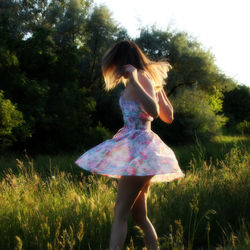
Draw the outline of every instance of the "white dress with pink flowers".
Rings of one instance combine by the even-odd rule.
[[[184,175],[180,168],[174,152],[160,139],[160,137],[151,130],[151,121],[154,119],[150,116],[142,109],[139,101],[126,100],[121,94],[119,102],[123,114],[124,126],[112,137],[114,138],[105,141],[86,152],[77,159],[75,163],[80,167],[90,172],[112,177],[119,178],[122,176],[155,176],[150,180],[153,182],[167,182],[184,177]]]

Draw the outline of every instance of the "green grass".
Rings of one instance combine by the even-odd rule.
[[[107,249],[113,213],[116,191],[116,180],[94,175],[87,175],[73,164],[77,156],[70,156],[64,155],[51,157],[47,156],[38,156],[31,160],[27,156],[17,161],[13,155],[0,158],[1,175],[0,180],[0,249]],[[197,141],[197,145],[173,149],[179,154],[189,151],[185,156],[187,165],[185,178],[177,181],[152,185],[150,192],[148,208],[150,217],[158,233],[161,249],[211,249],[216,246],[221,249],[250,249],[250,228],[249,215],[250,199],[249,195],[250,185],[249,152],[245,142],[232,140],[222,142],[222,138],[217,139],[214,145],[224,145],[225,154],[218,157],[207,156],[208,152],[214,152],[213,144],[202,145]],[[130,217],[129,222],[129,231],[126,244],[127,249],[143,249],[142,232],[135,226]]]
[[[190,162],[193,158],[198,159],[209,161],[212,159],[215,163],[218,159],[220,160],[224,159],[226,153],[227,153],[234,147],[238,147],[245,151],[249,152],[250,146],[250,136],[228,135],[223,135],[219,136],[215,136],[211,141],[201,143],[198,139],[197,139],[195,144],[179,146],[175,147],[171,147],[174,151],[179,161],[181,167],[185,169],[190,167]]]

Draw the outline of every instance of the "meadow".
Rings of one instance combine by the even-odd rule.
[[[110,231],[117,184],[117,180],[90,174],[82,171],[74,165],[74,161],[78,155],[58,155],[29,157],[27,154],[19,157],[10,154],[0,157],[0,249],[107,249]],[[197,140],[197,144],[173,147],[182,168],[185,172],[186,178],[169,183],[162,183],[151,185],[148,208],[150,217],[158,233],[160,249],[250,249],[250,223],[249,216],[250,200],[249,137],[239,136],[221,136],[206,144],[202,144]],[[126,249],[142,249],[144,245],[142,233],[129,217]]]

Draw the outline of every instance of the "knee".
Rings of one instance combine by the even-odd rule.
[[[131,210],[131,214],[134,221],[138,226],[144,225],[147,221],[147,215],[144,213],[137,211]]]

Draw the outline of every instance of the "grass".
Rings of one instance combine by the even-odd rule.
[[[190,162],[193,158],[208,161],[212,159],[214,163],[218,160],[224,159],[226,153],[227,153],[234,147],[239,147],[244,151],[248,151],[250,147],[250,136],[238,135],[222,135],[220,136],[215,136],[212,140],[205,143],[202,143],[197,139],[195,144],[179,146],[175,147],[171,147],[174,151],[179,161],[181,166],[185,169],[190,167]]]
[[[186,178],[179,182],[170,183],[167,188],[160,188],[156,186],[152,188],[152,196],[151,196],[153,219],[160,214],[161,222],[165,219],[165,224],[162,223],[157,227],[162,232],[168,232],[175,225],[177,232],[180,228],[179,223],[183,228],[183,239],[182,243],[185,249],[192,249],[194,245],[197,247],[207,245],[209,240],[213,246],[225,241],[230,244],[230,234],[235,234],[244,223],[247,224],[249,231],[249,195],[250,185],[249,156],[245,153],[241,152],[239,148],[233,148],[226,156],[224,160],[217,161],[216,166],[212,163],[204,162],[200,166],[198,161],[194,160],[191,164],[191,170],[187,172]],[[159,200],[159,197],[164,197],[164,201]]]
[[[76,156],[56,156],[52,158],[48,156],[39,156],[33,159],[26,157],[16,161],[14,157],[10,155],[0,159],[1,172],[0,183],[0,198],[0,249],[107,249],[112,219],[116,190],[116,180],[94,175],[87,175],[74,166],[73,162]],[[215,247],[219,249],[250,249],[249,195],[250,185],[249,152],[247,146],[240,140],[233,142],[221,142],[222,138],[217,138],[217,143],[232,143],[226,146],[224,155],[220,157],[207,157],[208,152],[213,151],[212,144],[205,147],[198,142],[190,148],[185,149],[191,151],[186,157],[185,162],[189,162],[186,168],[186,175],[184,179],[168,183],[161,183],[153,185],[150,192],[148,208],[150,217],[158,233],[161,249],[211,249]],[[129,219],[129,231],[126,244],[127,249],[143,249],[142,233]],[[178,153],[185,151],[184,147],[179,149]]]

